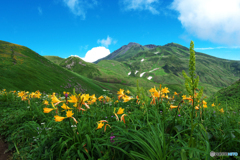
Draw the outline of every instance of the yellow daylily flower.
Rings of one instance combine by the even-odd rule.
[[[131,91],[127,90],[126,93],[130,94],[130,92]]]
[[[82,94],[81,97],[82,101],[84,102],[88,100],[89,98],[89,94]]]
[[[45,100],[42,102],[46,105],[49,105],[49,102],[46,100]]]
[[[66,118],[67,117],[63,117],[56,115],[54,117],[56,122],[60,122]]]
[[[74,113],[71,112],[73,111],[67,111],[66,115],[68,117],[66,118],[71,118]]]
[[[52,99],[52,103],[58,103],[63,101],[60,101],[55,95],[50,99]]]
[[[65,110],[69,110],[73,108],[69,108],[65,103],[60,107],[64,109],[63,112]]]
[[[157,92],[156,88],[155,90],[155,85],[153,89],[152,87],[149,91],[150,92]]]
[[[210,106],[214,107],[215,106],[214,103]]]
[[[169,93],[169,91],[167,87],[166,87],[162,89],[162,92],[165,93]]]
[[[101,100],[105,97],[101,96],[97,99],[100,101],[103,101]]]
[[[73,103],[77,103],[78,101],[76,96],[75,95],[71,95],[70,98],[72,100],[68,100],[68,102]]]
[[[125,91],[123,89],[119,89],[121,90],[116,93],[121,95],[125,94],[123,92]]]
[[[204,100],[203,99],[203,104],[206,105],[208,103]]]
[[[31,94],[28,95],[32,98],[33,98],[35,94],[33,91]]]
[[[171,109],[176,108],[179,106],[175,106],[171,105],[170,106]]]
[[[128,96],[125,96],[124,98],[123,96],[124,102],[127,102],[131,100],[132,99],[134,99]]]
[[[39,92],[35,94],[36,98],[41,98],[41,92],[40,94]]]
[[[96,131],[97,129],[101,129],[104,125],[101,121],[99,124],[98,122],[98,128],[97,126]]]
[[[182,98],[185,99],[186,97],[186,95],[182,95]]]
[[[123,114],[124,113],[124,109],[121,108],[123,107],[120,107],[117,113],[118,114]]]
[[[159,98],[161,93],[160,91],[154,91],[154,95],[152,96],[157,97]]]
[[[166,95],[165,98],[168,99],[168,95]]]
[[[96,99],[95,94],[92,94],[94,95],[90,96],[91,99]]]
[[[48,113],[52,111],[53,110],[55,109],[48,108],[44,107],[46,108],[42,108],[45,110],[42,112],[47,113]]]
[[[19,92],[18,95],[18,97],[23,97],[25,94],[25,92],[21,91],[23,92]]]
[[[27,98],[27,94],[26,96],[22,96],[21,100],[23,101],[28,100]]]
[[[222,109],[221,107],[220,112],[224,113],[223,107]]]

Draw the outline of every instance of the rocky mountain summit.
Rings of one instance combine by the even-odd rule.
[[[137,43],[133,42],[131,42],[127,45],[125,45],[113,52],[107,56],[94,62],[93,63],[97,64],[99,61],[104,60],[114,60],[118,58],[116,57],[119,57],[125,54],[128,54],[129,51],[134,52],[138,51],[136,52],[142,51],[149,50],[149,48],[141,45]]]
[[[159,46],[160,45],[149,44],[147,45],[143,45],[146,47],[150,49],[153,49]]]

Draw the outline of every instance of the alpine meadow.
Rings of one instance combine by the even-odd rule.
[[[194,42],[190,41],[190,49],[176,43],[169,43],[163,46],[152,45],[142,45],[131,42],[115,51],[108,56],[93,63],[86,62],[77,56],[71,56],[67,58],[63,58],[56,56],[42,56],[27,47],[3,41],[0,41],[0,107],[1,111],[0,118],[0,129],[1,135],[8,144],[8,149],[4,151],[8,154],[10,159],[50,159],[54,160],[77,159],[81,160],[88,159],[108,160],[113,159],[119,160],[132,159],[156,160],[175,159],[187,160],[192,159],[217,159],[210,156],[210,152],[240,152],[240,147],[240,70],[240,61],[228,60],[215,57],[202,53],[194,51]],[[228,159],[228,155],[221,155],[220,159]]]

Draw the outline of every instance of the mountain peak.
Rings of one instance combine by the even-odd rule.
[[[136,45],[140,45],[140,44],[133,42],[131,42],[127,45],[129,46]]]
[[[146,47],[150,49],[153,49],[159,46],[153,44],[149,44],[147,45],[143,45]]]

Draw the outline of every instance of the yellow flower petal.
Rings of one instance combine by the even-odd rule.
[[[61,101],[54,95],[51,99],[52,99],[52,103],[57,103]]]
[[[123,92],[125,91],[123,89],[119,89],[121,90],[116,93],[121,95],[125,94]]]
[[[44,107],[46,108],[42,108],[45,110],[42,112],[47,113],[48,113],[52,111],[53,110],[55,109],[48,108]]]
[[[77,103],[77,99],[75,95],[74,95],[70,96],[70,98],[72,100],[68,100],[68,102],[73,103]]]
[[[66,118],[67,117],[61,117],[57,115],[55,116],[54,117],[56,122],[60,122]]]
[[[66,116],[69,118],[73,116],[71,115],[75,114],[71,112],[73,111],[67,111]]]
[[[102,128],[104,124],[101,122],[97,124],[99,125],[98,126],[96,130],[99,129],[101,129]]]
[[[123,114],[124,113],[124,109],[121,108],[123,107],[120,107],[117,113],[118,114]]]

